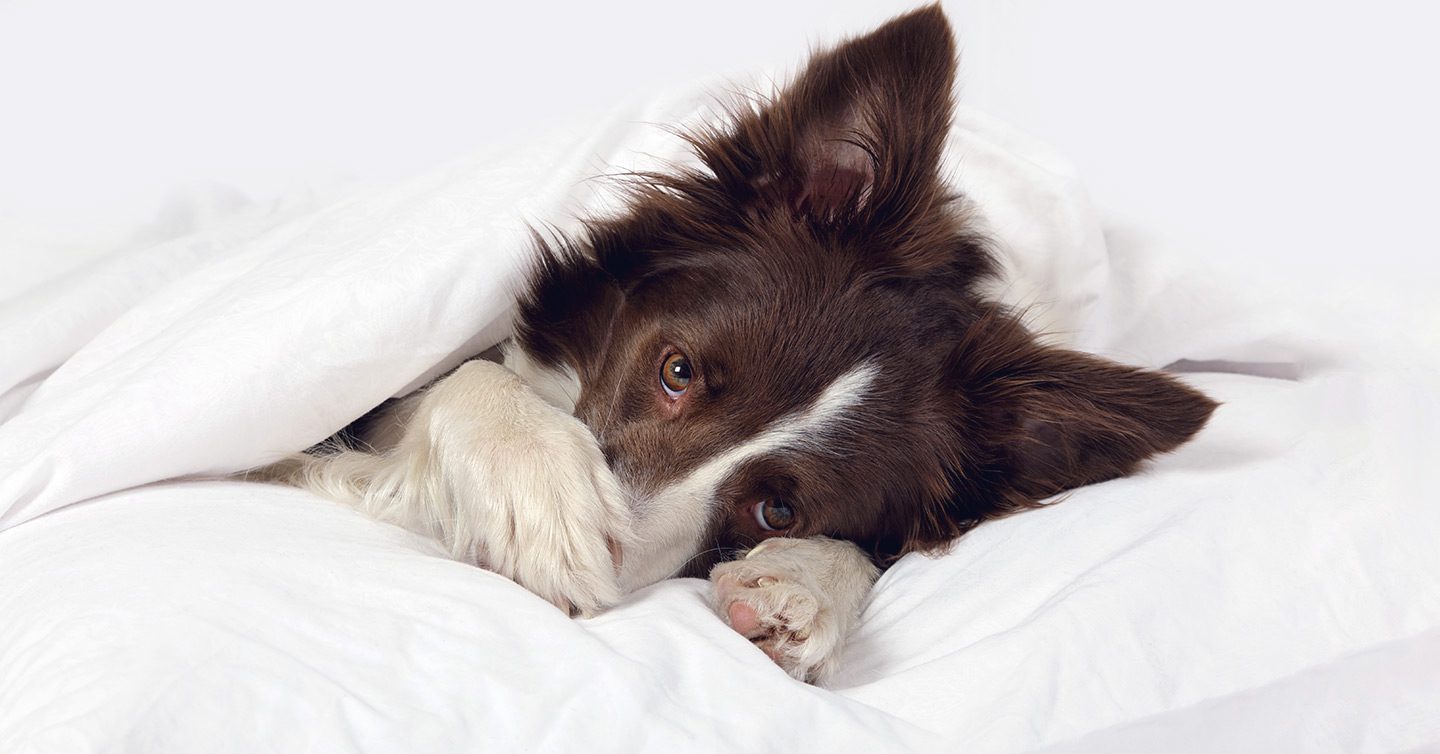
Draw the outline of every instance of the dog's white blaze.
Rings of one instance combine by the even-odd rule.
[[[712,516],[718,487],[745,462],[759,456],[789,448],[823,450],[827,433],[844,421],[849,410],[862,402],[878,374],[879,368],[869,361],[853,368],[835,380],[804,410],[778,418],[752,438],[707,461],[676,482],[640,502],[635,514],[637,543],[626,555],[621,577],[623,588],[633,589],[668,577],[703,549],[702,537]]]

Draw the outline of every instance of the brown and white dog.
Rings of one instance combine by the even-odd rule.
[[[1144,458],[1179,446],[1202,427],[1216,404],[1171,377],[1040,344],[1008,310],[980,295],[996,269],[965,202],[942,182],[938,167],[951,116],[956,57],[950,26],[937,6],[896,18],[872,33],[816,55],[781,95],[733,112],[729,124],[689,136],[704,168],[639,176],[625,214],[589,223],[582,238],[543,241],[503,364],[472,360],[418,394],[383,407],[351,432],[361,441],[285,463],[286,480],[353,503],[372,515],[439,538],[454,556],[503,574],[563,608],[587,616],[616,602],[624,593],[675,575],[712,576],[718,613],[799,679],[823,678],[882,565],[907,552],[936,550],[987,519],[1021,510],[1064,490],[1130,473]]]

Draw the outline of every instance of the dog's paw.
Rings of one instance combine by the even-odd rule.
[[[861,607],[879,572],[867,555],[852,543],[820,537],[804,539],[774,538],[755,546],[742,559],[717,565],[709,575],[714,588],[714,609],[732,628],[755,644],[792,677],[814,683],[821,682],[833,671],[845,637],[858,618]]]
[[[513,373],[494,363],[476,361],[465,364],[426,393],[391,460],[389,475],[370,484],[366,508],[379,517],[432,533],[457,557],[506,576],[572,615],[590,616],[616,603],[622,595],[616,571],[630,532],[629,507],[592,434],[582,422],[543,400]]]
[[[465,549],[473,553],[477,564],[506,576],[570,614],[588,618],[619,601],[623,593],[617,578],[629,522],[626,500],[586,429],[569,416],[557,415],[511,453],[500,445],[479,493],[490,502],[490,521],[479,530],[475,545]]]
[[[483,528],[477,550],[482,565],[509,577],[573,615],[590,616],[616,603],[622,595],[616,573],[630,525],[628,504],[591,432],[579,419],[551,405],[501,366],[476,362],[466,368],[486,371],[486,399],[464,418],[470,422],[481,416],[484,436],[474,438],[478,453],[471,456],[485,472],[477,481],[495,520]]]

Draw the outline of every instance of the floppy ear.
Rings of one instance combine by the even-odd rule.
[[[1131,473],[1148,457],[1175,449],[1201,429],[1218,404],[1196,390],[1163,373],[1126,366],[1083,353],[1042,346],[1013,319],[992,313],[970,328],[952,353],[950,373],[959,396],[955,420],[964,459],[957,459],[951,475],[954,494],[941,518],[949,526],[932,545],[957,535],[985,519],[1028,507],[1059,492]]]
[[[897,220],[939,198],[938,163],[951,115],[956,53],[950,26],[937,4],[898,17],[866,35],[815,55],[784,92],[757,110],[739,112],[730,132],[696,140],[700,155],[729,192],[751,211],[787,210],[821,224],[869,223],[880,217]]]

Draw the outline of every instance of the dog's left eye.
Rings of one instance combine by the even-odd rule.
[[[693,378],[692,369],[687,357],[683,354],[676,352],[667,356],[662,365],[660,379],[662,388],[672,400],[680,397],[688,388]]]
[[[775,500],[763,500],[755,505],[754,510],[755,520],[762,529],[768,531],[778,531],[790,527],[794,521],[794,511],[786,502]]]

